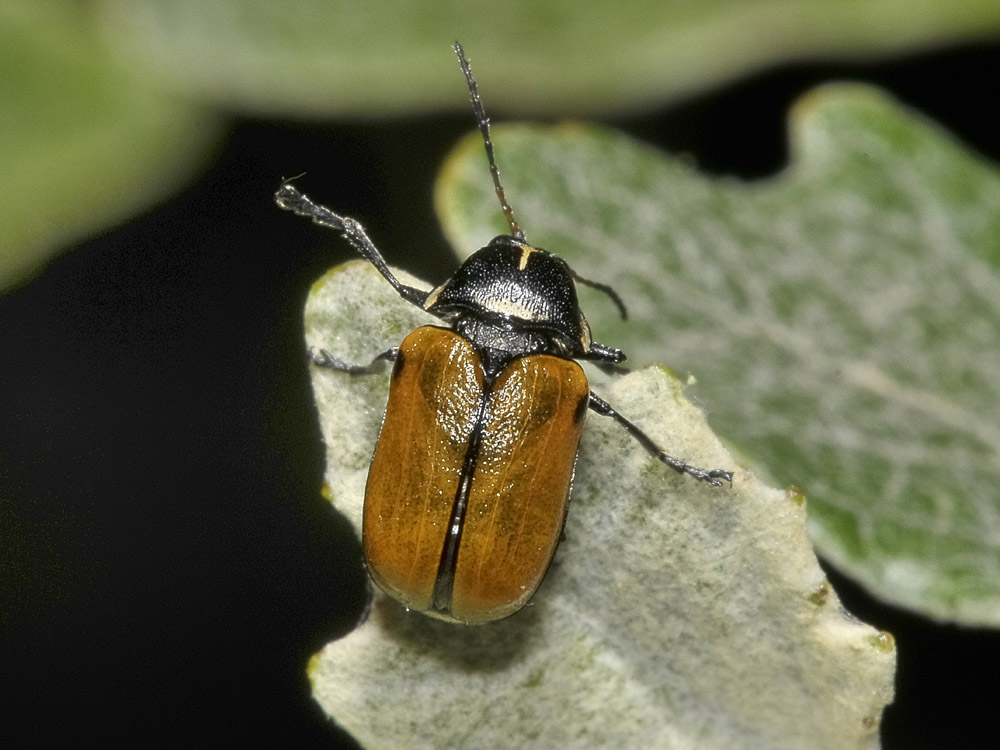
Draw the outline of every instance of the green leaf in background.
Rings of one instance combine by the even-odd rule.
[[[83,4],[35,0],[5,0],[0,6],[0,203],[4,207],[0,229],[0,290],[23,280],[63,246],[124,219],[172,191],[196,170],[220,134],[219,121],[191,102],[157,92],[148,81],[110,59]]]
[[[102,0],[98,3],[109,39],[130,62],[190,96],[254,111],[320,115],[382,115],[462,105],[454,94],[458,73],[446,51],[451,43],[462,41],[479,76],[488,81],[491,108],[515,107],[522,112],[615,112],[658,104],[782,62],[806,59],[857,59],[995,35],[1000,27],[1000,5],[994,0],[752,0],[544,0],[382,3],[348,0]]]
[[[895,655],[892,638],[846,616],[819,567],[807,535],[801,495],[767,488],[728,455],[687,400],[677,379],[659,367],[620,378],[591,378],[595,388],[675,454],[701,466],[737,469],[732,486],[714,488],[677,474],[653,459],[612,420],[590,414],[581,445],[565,534],[556,562],[530,605],[509,619],[481,626],[453,625],[410,612],[378,593],[366,622],[313,657],[309,671],[314,694],[326,712],[366,747],[460,748],[754,748],[834,750],[877,747],[879,717],[892,696]],[[365,363],[432,318],[401,300],[370,265],[359,261],[335,268],[315,285],[306,306],[306,341],[353,363]],[[332,503],[360,530],[364,484],[387,397],[389,373],[357,377],[313,367],[313,385],[327,452],[327,483]],[[404,283],[428,286],[403,275]]]
[[[694,3],[677,0],[587,1],[358,3],[354,0],[7,0],[0,4],[0,162],[4,219],[0,226],[0,289],[22,280],[61,247],[127,219],[174,190],[193,174],[219,136],[221,119],[233,110],[301,116],[382,116],[462,105],[455,93],[459,73],[447,48],[458,38],[465,43],[479,74],[489,79],[492,105],[544,112],[615,112],[653,106],[782,61],[827,58],[855,59],[989,37],[1000,29],[1000,5],[993,0],[838,0],[719,0]]]
[[[600,296],[583,299],[596,339],[623,347],[637,365],[659,360],[700,381],[694,394],[716,428],[782,485],[795,484],[808,494],[811,531],[821,553],[881,598],[936,618],[974,625],[1000,626],[1000,336],[1000,179],[994,166],[983,162],[933,125],[871,88],[832,84],[805,97],[792,113],[792,166],[772,179],[749,184],[702,176],[686,164],[610,131],[581,126],[496,128],[495,143],[509,199],[530,242],[565,256],[582,275],[612,284],[630,305],[634,318],[624,325]],[[452,245],[471,251],[502,228],[477,134],[458,147],[439,184],[439,205]]]

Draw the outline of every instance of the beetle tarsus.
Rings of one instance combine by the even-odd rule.
[[[700,481],[704,481],[713,486],[722,486],[724,480],[732,484],[732,472],[719,469],[706,470],[691,466],[669,455],[662,451],[658,451],[655,455],[659,460],[672,468],[679,473],[684,473]]]
[[[594,361],[598,367],[611,366],[617,365],[626,360],[627,358],[624,352],[619,349],[592,342],[587,353],[579,358]]]
[[[367,365],[349,365],[326,349],[309,347],[309,359],[317,366],[332,369],[354,375],[365,375],[373,373],[380,369],[382,361],[394,361],[398,355],[398,347],[391,348],[379,354]]]

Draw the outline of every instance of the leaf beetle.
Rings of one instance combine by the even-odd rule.
[[[447,621],[476,625],[513,615],[530,600],[549,567],[563,529],[581,434],[588,409],[615,420],[650,453],[674,470],[717,486],[732,479],[731,471],[699,469],[665,453],[643,431],[591,391],[579,359],[610,369],[625,360],[624,352],[595,342],[577,300],[576,281],[607,293],[625,317],[625,305],[609,286],[579,277],[561,258],[528,243],[514,216],[501,185],[487,118],[462,45],[453,46],[465,77],[499,203],[511,230],[471,255],[446,282],[429,292],[401,284],[358,222],[316,204],[285,179],[274,197],[280,207],[337,231],[376,268],[402,298],[442,320],[443,326],[423,326],[410,333],[398,347],[380,354],[368,365],[348,365],[325,350],[309,352],[315,365],[359,375],[374,372],[382,359],[393,362],[388,403],[368,475],[363,514],[363,546],[367,569],[378,587],[407,607]]]

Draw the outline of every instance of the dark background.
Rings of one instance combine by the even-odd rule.
[[[389,259],[438,283],[454,265],[432,212],[432,179],[449,147],[473,127],[471,111],[399,120],[307,125],[238,119],[218,156],[189,190],[124,226],[74,247],[29,284],[0,298],[0,545],[0,741],[5,747],[132,746],[352,747],[350,738],[329,724],[310,698],[304,664],[325,642],[347,632],[363,607],[364,577],[354,534],[319,495],[324,456],[309,385],[299,314],[310,284],[329,266],[351,255],[343,242],[275,208],[270,198],[281,176],[309,170],[309,193],[363,222]],[[996,162],[1000,153],[1000,124],[994,111],[1000,46],[992,45],[939,51],[888,64],[783,67],[665,110],[609,123],[672,152],[688,152],[707,172],[752,178],[771,174],[785,163],[785,112],[801,92],[833,78],[873,81],[887,88]],[[847,607],[865,621],[896,634],[899,658],[896,702],[884,714],[885,748],[1000,748],[996,716],[1000,634],[940,625],[886,606],[831,571],[831,578]]]

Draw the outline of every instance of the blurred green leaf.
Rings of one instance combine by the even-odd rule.
[[[732,487],[711,487],[675,473],[651,457],[614,421],[591,414],[584,430],[563,543],[554,564],[530,606],[508,619],[480,626],[452,625],[409,611],[377,592],[370,616],[351,634],[326,646],[311,662],[309,672],[315,696],[326,712],[366,747],[460,748],[773,748],[833,750],[875,747],[882,708],[891,700],[895,655],[892,638],[846,616],[819,567],[807,536],[801,495],[766,488],[749,471],[737,470]],[[369,264],[360,261],[334,268],[312,288],[305,312],[306,341],[352,363],[366,363],[432,317],[402,301]],[[387,398],[389,367],[381,374],[358,377],[313,367],[313,385],[327,452],[326,479],[332,503],[360,530],[365,478]],[[590,379],[611,402],[675,454],[701,466],[739,469],[686,398],[680,383],[662,368],[651,368],[611,382],[596,376]]]
[[[4,222],[0,228],[0,289],[22,280],[61,247],[127,218],[170,193],[192,175],[218,137],[224,109],[320,116],[382,116],[463,104],[455,92],[459,74],[447,47],[457,38],[465,43],[480,75],[489,82],[490,105],[546,112],[614,112],[659,104],[777,62],[810,58],[857,58],[985,37],[1000,30],[1000,6],[993,0],[853,0],[849,2],[736,0],[694,3],[680,1],[459,3],[365,3],[325,0],[92,0],[8,0],[0,5],[0,165],[3,169]]]
[[[0,163],[3,173],[0,196],[4,211],[0,229],[0,289],[20,282],[64,245],[125,218],[171,191],[193,173],[220,132],[217,119],[189,103],[158,93],[143,79],[110,60],[81,4],[30,0],[6,0],[0,7]]]
[[[108,37],[134,65],[154,73],[189,95],[250,110],[320,115],[383,115],[463,104],[455,94],[459,74],[446,49],[457,39],[463,43],[481,80],[488,82],[490,108],[540,112],[613,112],[658,104],[774,64],[800,59],[855,59],[994,35],[1000,30],[1000,5],[994,0],[764,0],[516,0],[512,2],[449,2],[366,3],[348,0],[101,0]]]
[[[995,170],[934,126],[872,88],[833,84],[804,97],[792,114],[792,166],[772,179],[751,183],[705,177],[686,164],[607,130],[572,125],[556,128],[498,126],[494,138],[507,193],[529,241],[565,256],[581,275],[612,284],[629,304],[634,317],[623,324],[600,294],[582,292],[596,341],[624,348],[634,362],[665,361],[676,371],[698,375],[697,397],[717,429],[781,483],[801,486],[810,498],[811,531],[821,553],[881,598],[934,617],[973,625],[1000,625],[1000,319],[1000,178]],[[478,135],[471,135],[448,161],[439,186],[439,205],[452,245],[469,251],[505,229],[490,183]]]

